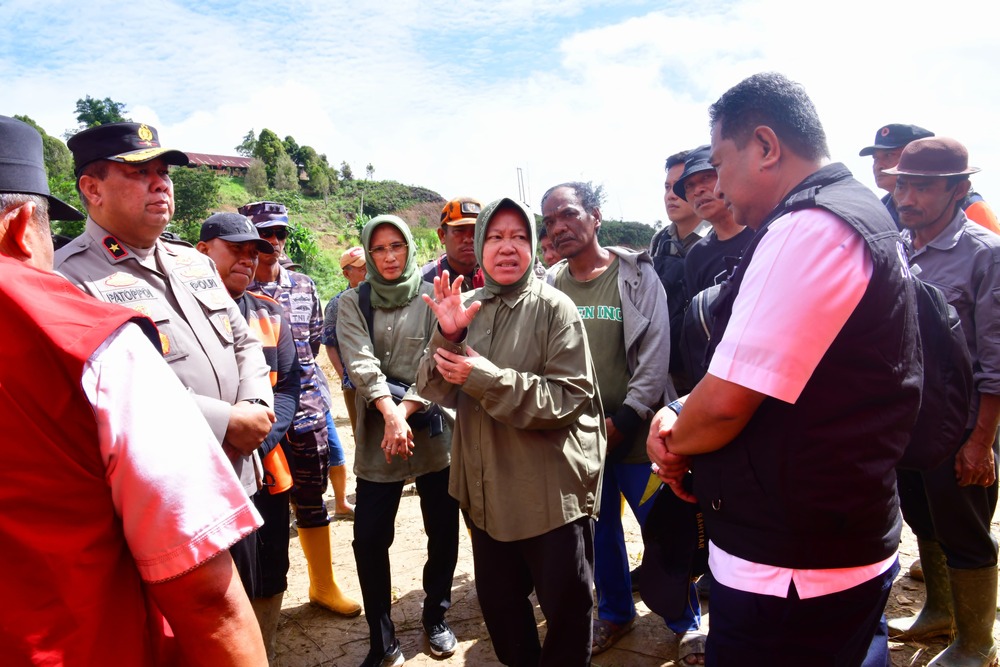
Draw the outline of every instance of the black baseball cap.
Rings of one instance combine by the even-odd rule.
[[[75,175],[79,177],[84,167],[93,162],[100,160],[108,160],[123,163],[142,163],[161,157],[170,164],[181,166],[187,165],[190,161],[184,152],[174,149],[163,148],[160,144],[156,128],[146,124],[127,122],[105,124],[84,130],[76,134],[68,140],[67,145],[74,155]]]
[[[5,116],[0,116],[0,192],[43,196],[49,201],[49,218],[57,220],[84,220],[85,216],[78,210],[50,194],[43,154],[43,143],[41,135],[31,126],[19,120]]]
[[[261,253],[272,254],[275,248],[267,241],[261,238],[254,225],[246,216],[236,213],[224,212],[213,214],[202,223],[199,241],[207,241],[218,238],[227,241],[237,243],[254,241]]]
[[[684,189],[684,183],[687,178],[696,173],[704,171],[716,171],[710,161],[710,152],[711,150],[709,145],[703,145],[691,151],[686,158],[684,162],[684,170],[680,178],[674,183],[673,188],[674,193],[683,200],[687,201]]]
[[[933,137],[934,133],[929,130],[915,125],[905,124],[888,124],[879,129],[876,133],[873,145],[864,148],[859,152],[860,156],[872,155],[876,149],[893,149],[903,147],[915,140],[928,137]]]

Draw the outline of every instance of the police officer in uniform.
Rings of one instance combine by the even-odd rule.
[[[161,147],[155,128],[140,123],[114,123],[83,130],[67,142],[74,157],[77,188],[88,214],[85,231],[55,254],[55,269],[84,291],[103,301],[128,306],[155,320],[164,358],[190,392],[231,461],[248,496],[256,493],[261,475],[260,461],[255,451],[270,431],[275,418],[269,372],[261,347],[223,284],[212,261],[186,244],[160,239],[174,212],[173,186],[169,176],[169,165],[187,165],[185,153]],[[254,569],[252,548],[243,553],[238,545],[232,551],[242,575]]]

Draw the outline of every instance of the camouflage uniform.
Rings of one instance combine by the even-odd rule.
[[[296,508],[296,520],[300,527],[309,528],[327,525],[330,521],[322,496],[327,487],[329,464],[329,450],[326,414],[329,408],[328,391],[324,394],[326,378],[314,359],[319,350],[323,327],[323,318],[315,283],[306,275],[279,267],[278,281],[268,283],[252,282],[250,291],[263,294],[276,300],[282,305],[290,324],[301,369],[301,388],[299,408],[287,437],[293,456],[290,462],[294,484],[292,498]]]

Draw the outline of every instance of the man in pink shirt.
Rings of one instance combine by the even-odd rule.
[[[718,174],[718,187],[738,222],[757,232],[715,303],[714,352],[707,376],[685,397],[657,413],[647,445],[651,459],[677,495],[700,502],[711,541],[710,566],[715,577],[706,659],[707,665],[832,665],[889,664],[886,640],[873,641],[898,565],[896,553],[901,528],[894,469],[907,444],[919,405],[921,385],[914,288],[893,223],[879,200],[839,163],[829,164],[825,132],[802,87],[774,73],[753,75],[728,91],[711,107],[712,135],[710,162]],[[694,495],[684,491],[683,482],[689,466],[693,473]]]

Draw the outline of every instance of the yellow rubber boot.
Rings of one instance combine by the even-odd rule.
[[[312,528],[298,528],[298,534],[300,543],[307,561],[310,584],[309,589],[310,602],[344,616],[351,617],[359,615],[362,609],[360,604],[343,593],[337,584],[333,573],[329,525]]]

